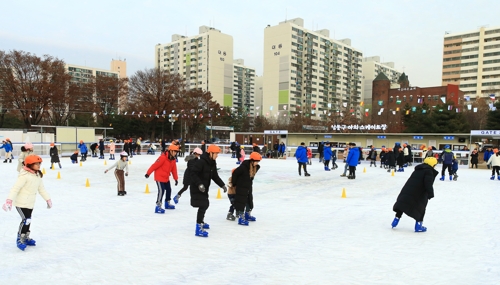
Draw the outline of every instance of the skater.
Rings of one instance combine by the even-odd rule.
[[[127,152],[128,156],[131,157],[132,157],[131,155],[130,148],[130,144],[128,140],[125,140],[124,143],[123,147],[123,151]]]
[[[388,169],[387,172],[391,172],[392,169],[394,171],[396,167],[396,158],[392,148],[388,148],[385,156],[385,160]]]
[[[2,141],[2,146],[1,144],[0,149],[4,148],[5,152],[5,160],[2,162],[4,163],[8,163],[6,162],[12,163],[12,152],[13,148],[9,138],[5,139],[7,140]]]
[[[241,162],[243,162],[245,158],[245,152],[243,144],[241,147],[240,145],[240,154],[238,160],[236,164],[241,164]]]
[[[187,190],[190,184],[191,179],[190,176],[190,170],[192,167],[197,161],[202,154],[202,153],[201,149],[197,147],[193,150],[191,154],[185,157],[185,162],[187,162],[187,166],[184,173],[183,178],[183,186],[177,194],[173,199],[175,204],[177,204],[182,194],[183,193]]]
[[[79,151],[77,150],[75,150],[73,154],[70,157],[72,164],[77,164],[78,162],[78,155]]]
[[[343,177],[347,177],[347,172],[349,168],[349,166],[347,162],[346,163],[347,156],[348,158],[349,148],[345,147],[347,148],[344,148],[343,157],[344,157],[343,162],[345,163],[344,167],[344,171],[342,175],[339,176]]]
[[[142,137],[139,137],[136,141],[136,149],[137,151],[136,150],[137,155],[141,155],[141,149]]]
[[[256,221],[255,217],[251,216],[251,212],[253,208],[253,180],[260,167],[259,163],[262,158],[260,154],[256,152],[252,152],[250,155],[250,159],[246,160],[233,172],[231,180],[232,186],[236,188],[236,192],[235,199],[233,204],[236,211],[236,215],[238,218],[238,224],[248,226],[248,221]]]
[[[371,168],[373,164],[374,167],[378,167],[376,165],[377,152],[373,145],[372,145],[368,155],[368,159],[370,159],[371,163],[370,161],[370,166]]]
[[[191,180],[190,186],[191,202],[192,207],[198,208],[196,221],[195,236],[208,237],[208,233],[204,230],[210,228],[209,224],[205,223],[204,219],[206,211],[209,207],[209,196],[208,194],[210,185],[212,180],[220,187],[224,189],[224,193],[226,193],[227,189],[224,183],[219,176],[217,170],[217,165],[216,160],[221,150],[217,145],[213,144],[206,149],[206,152],[202,154],[200,158],[193,166],[190,170]]]
[[[99,139],[99,150],[100,152],[99,159],[104,159],[104,150],[105,148],[103,139]]]
[[[78,146],[79,150],[80,148],[81,160],[82,162],[86,161],[88,150],[87,146],[86,145],[83,141],[84,140],[80,140],[80,142]]]
[[[486,151],[484,152],[483,159],[485,162],[489,161],[490,157],[494,154],[492,150],[492,147],[490,146],[488,146]],[[489,169],[491,168],[490,164],[487,164],[487,168]]]
[[[295,154],[298,164],[298,172],[300,177],[301,175],[301,170],[303,167],[304,171],[304,176],[310,176],[310,175],[307,171],[307,166],[308,160],[306,147],[304,142],[301,142],[301,145],[297,147]]]
[[[423,220],[425,213],[428,200],[434,197],[434,193],[433,186],[435,178],[439,173],[434,168],[438,161],[433,157],[429,157],[424,160],[424,163],[416,166],[414,171],[403,187],[392,210],[397,213],[392,223],[392,228],[397,226],[403,213],[415,219],[415,232],[424,232],[428,229],[422,225]]]
[[[405,160],[404,152],[403,148],[400,148],[398,149],[399,153],[394,153],[398,167],[397,173],[398,172],[404,172],[404,168]]]
[[[322,162],[324,157],[323,158],[324,151],[323,153],[324,149],[324,143],[322,140],[318,145],[319,160],[320,164]],[[310,164],[312,163],[307,163]]]
[[[332,150],[329,142],[326,142],[323,150],[324,166],[324,170],[326,171],[330,171],[329,165],[332,155]]]
[[[17,170],[19,173],[22,169],[24,165],[24,159],[29,155],[33,154],[33,146],[31,143],[27,142],[21,148],[21,152],[18,158],[18,163]]]
[[[445,173],[446,169],[448,169],[449,177],[450,182],[453,178],[452,173],[452,168],[453,160],[455,160],[455,158],[454,153],[450,150],[450,146],[446,145],[444,150],[440,155],[438,160],[443,162],[441,176],[440,180],[443,181],[445,180]]]
[[[234,216],[234,212],[235,208],[234,207],[234,203],[236,196],[236,188],[233,186],[232,181],[232,175],[234,172],[236,168],[233,168],[231,172],[232,172],[231,176],[229,177],[227,186],[228,190],[227,195],[230,202],[230,207],[227,215],[226,220],[233,221],[235,221],[236,217]]]
[[[338,166],[336,163],[337,157],[337,151],[334,147],[330,148],[332,149],[332,154],[331,158],[332,164],[332,168],[330,169],[334,170],[339,167]]]
[[[241,144],[241,146],[238,144],[236,144],[235,157],[237,160],[236,164],[239,164],[240,163],[241,153],[241,148],[239,147],[243,147]]]
[[[237,146],[237,142],[233,141],[234,142],[231,142],[230,146],[231,154],[232,152],[231,158],[235,158],[236,156]]]
[[[386,155],[388,151],[385,147],[386,146],[382,146],[379,156],[380,160],[380,168],[382,168],[386,169],[387,167],[386,159]]]
[[[175,206],[171,202],[171,190],[170,175],[172,175],[175,182],[175,186],[179,185],[178,184],[178,178],[176,162],[176,155],[179,150],[178,146],[174,144],[170,144],[166,152],[162,153],[156,161],[150,167],[145,175],[146,178],[148,178],[152,172],[155,172],[154,179],[157,185],[158,191],[155,210],[155,213],[164,214],[166,209],[175,209]],[[164,195],[165,197],[165,209],[161,208]]]
[[[477,149],[474,149],[470,155],[471,168],[474,168],[475,165],[476,169],[478,168],[478,154]]]
[[[90,149],[92,154],[91,157],[97,157],[97,152],[96,150],[98,146],[98,143],[94,143],[96,142],[92,143],[90,146]]]
[[[282,143],[281,141],[279,149],[279,153],[278,155],[279,157],[283,157],[285,153],[286,149],[286,146],[283,141]]]
[[[349,172],[348,179],[355,179],[356,177],[355,173],[357,165],[358,165],[360,153],[358,148],[357,148],[355,143],[349,143],[350,148],[348,156],[346,160],[346,162],[349,166]]]
[[[128,161],[127,163],[128,154],[124,151],[120,153],[120,160],[115,163],[107,169],[104,173],[106,173],[110,170],[114,168],[116,168],[114,172],[118,183],[117,186],[117,195],[119,196],[123,196],[127,194],[125,190],[125,180],[124,176],[128,176]]]
[[[40,169],[42,158],[36,155],[30,155],[25,158],[24,162],[25,164],[20,172],[16,182],[11,189],[7,199],[2,208],[6,211],[11,211],[13,204],[20,215],[22,220],[19,226],[16,243],[18,248],[24,251],[27,246],[35,246],[37,242],[30,237],[30,232],[31,218],[36,199],[36,194],[39,193],[46,202],[49,210],[52,206],[52,202],[50,196],[45,190],[42,179],[43,175]]]
[[[205,140],[202,140],[201,143],[201,147],[200,148],[204,154],[206,151],[206,144]]]
[[[109,147],[110,160],[115,160],[115,151],[116,147],[114,141],[112,140],[110,140]],[[128,157],[127,155],[127,159],[128,161]]]
[[[50,169],[54,169],[54,163],[58,163],[60,169],[61,168],[62,168],[58,154],[58,150],[54,143],[52,143],[54,142],[50,143],[51,148],[50,146],[49,154],[51,158],[51,165]]]
[[[155,155],[156,147],[153,143],[150,143],[148,147],[147,154]]]
[[[310,165],[312,165],[312,152],[311,148],[307,147],[306,147],[308,162],[307,164]]]
[[[500,179],[500,158],[499,153],[497,148],[496,147],[493,151],[494,154],[490,156],[489,160],[487,162],[488,165],[492,165],[492,175],[490,179],[493,180],[495,179],[495,172],[499,181]]]
[[[459,166],[458,168],[459,162],[458,164],[458,159],[454,159],[453,161],[452,168],[452,173],[451,173],[453,176],[453,181],[457,181],[458,177],[457,173],[458,171]],[[500,178],[499,179],[500,181]]]
[[[253,143],[252,146],[252,151],[254,152],[256,152],[260,153],[261,151],[261,150],[257,143]]]

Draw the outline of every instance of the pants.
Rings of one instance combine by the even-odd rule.
[[[196,223],[199,224],[204,223],[204,218],[206,211],[209,208],[207,207],[198,207],[197,215],[197,219]]]
[[[87,153],[81,153],[81,159],[82,161],[86,161]]]
[[[181,196],[183,192],[184,192],[188,189],[189,185],[190,184],[184,184],[184,185],[179,191],[177,194],[177,195]]]
[[[355,174],[356,166],[349,166],[349,176],[355,177]]]
[[[493,176],[495,175],[495,171],[497,176],[498,175],[500,175],[500,166],[493,166],[492,171],[492,176]]]
[[[372,159],[370,163],[370,167],[372,165],[376,166],[376,159]]]
[[[443,164],[442,169],[441,175],[444,176],[445,174],[445,170],[448,169],[449,176],[450,175],[454,174],[453,173],[452,169],[452,165],[450,164]]]
[[[329,166],[330,160],[324,160],[324,162],[325,168],[329,168]]]
[[[233,203],[234,205],[235,197],[237,195],[233,194],[228,194],[228,198],[230,202],[230,207],[228,211],[229,213],[233,214],[235,209]]]
[[[252,211],[254,207],[253,200],[253,188],[251,188],[248,194],[247,199],[246,207],[245,211],[247,212],[251,212]]]
[[[343,175],[346,175],[348,168],[349,170],[349,166],[346,162],[345,165]]]
[[[471,168],[474,168],[475,165],[476,169],[478,168],[478,164],[476,163],[471,163]]]
[[[162,182],[156,181],[157,186],[158,190],[157,198],[156,202],[157,206],[161,206],[162,204],[164,194],[165,196],[165,201],[170,201],[171,199],[171,188],[170,181],[166,182]]]
[[[6,152],[5,156],[5,160],[10,159],[12,159],[12,152]]]
[[[301,174],[301,168],[305,169],[304,170],[305,175],[307,172],[307,168],[306,163],[298,162],[298,171],[300,176]]]
[[[16,208],[22,219],[22,220],[19,226],[18,235],[25,234],[28,232],[29,232],[31,222],[31,218],[33,209],[23,208],[16,207]]]
[[[104,150],[100,150],[100,156],[103,157],[104,157]]]
[[[117,186],[117,190],[118,192],[123,191],[125,191],[125,183],[124,174],[124,170],[121,170],[115,169],[115,171],[114,173],[118,183]]]

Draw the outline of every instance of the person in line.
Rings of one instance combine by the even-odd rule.
[[[183,186],[176,195],[173,199],[175,204],[177,204],[178,203],[181,196],[188,188],[190,184],[191,179],[190,176],[190,169],[197,161],[202,154],[202,152],[200,148],[195,148],[190,155],[186,156],[184,160],[187,162],[187,166],[184,173],[183,180]]]
[[[217,165],[216,160],[221,150],[217,145],[211,144],[201,156],[199,160],[195,162],[190,170],[191,181],[190,185],[191,203],[192,207],[198,208],[197,213],[196,222],[195,235],[201,237],[208,237],[208,233],[204,230],[211,228],[204,220],[206,211],[209,207],[209,188],[212,180],[220,187],[223,188],[225,194],[227,189],[224,183],[219,176],[217,170]]]
[[[308,164],[307,150],[304,142],[301,142],[301,145],[297,147],[295,154],[295,156],[297,160],[298,166],[298,172],[300,177],[301,175],[301,170],[303,167],[304,172],[304,176],[306,176],[307,177],[311,175],[307,172],[307,162]]]
[[[86,145],[83,141],[84,140],[80,140],[80,142],[78,146],[79,150],[80,148],[81,160],[82,162],[86,161],[88,150],[87,146]]]
[[[250,221],[256,221],[256,218],[251,215],[254,206],[253,201],[253,181],[256,174],[260,168],[259,162],[262,160],[262,156],[256,152],[252,152],[249,159],[244,161],[232,174],[231,179],[232,186],[235,187],[235,195],[233,204],[238,220],[239,225],[248,225]]]
[[[24,163],[24,159],[28,156],[32,154],[33,154],[33,146],[31,143],[27,142],[21,148],[21,152],[18,158],[18,162],[17,171],[19,172],[23,169]]]
[[[48,209],[52,208],[52,202],[49,193],[46,191],[42,180],[43,174],[40,170],[42,159],[40,156],[34,155],[30,155],[25,158],[23,167],[18,176],[17,180],[9,193],[5,203],[2,207],[4,211],[10,211],[14,205],[22,219],[18,230],[16,243],[18,248],[24,251],[27,246],[36,246],[36,241],[30,237],[30,233],[31,219],[36,199],[36,194],[39,193],[46,202]]]
[[[348,179],[355,179],[356,177],[355,173],[357,165],[358,165],[360,153],[359,148],[355,146],[357,145],[354,143],[349,143],[350,148],[346,162],[349,166],[349,172]]]
[[[498,148],[493,149],[493,151],[494,154],[490,156],[489,160],[486,163],[492,166],[492,175],[490,179],[493,180],[495,179],[495,172],[499,181],[500,179],[500,158],[498,150]]]
[[[117,180],[117,195],[119,196],[123,196],[127,194],[125,190],[125,176],[128,176],[128,163],[127,161],[128,155],[126,152],[122,151],[120,154],[120,160],[119,160],[107,169],[106,169],[104,173],[106,173],[110,170],[114,168],[116,168],[115,169],[114,173]]]
[[[12,163],[12,152],[13,148],[9,138],[8,138],[4,140],[3,139],[1,147],[0,148],[1,149],[3,148],[5,151],[5,160],[2,162],[4,163],[8,163],[6,162]]]
[[[453,172],[452,168],[453,162],[455,159],[454,153],[450,150],[450,145],[445,145],[445,147],[444,151],[440,154],[439,159],[443,164],[442,167],[441,177],[440,180],[443,181],[445,180],[445,173],[446,169],[448,169],[449,177],[450,182],[453,178],[452,173]]]
[[[470,155],[471,167],[472,168],[476,167],[477,170],[478,166],[478,153],[477,149],[474,149]]]
[[[403,187],[393,207],[393,211],[396,212],[395,217],[391,225],[393,229],[398,225],[403,213],[415,219],[415,232],[424,232],[428,229],[422,225],[428,201],[434,197],[434,192],[433,185],[438,172],[434,168],[438,161],[433,157],[427,157],[422,164],[417,165],[414,169],[414,171]]]
[[[54,143],[52,143],[54,142],[50,143],[50,147],[49,154],[51,158],[51,165],[50,169],[54,169],[54,163],[58,163],[60,169],[61,168],[62,168],[59,157],[58,152],[58,150]]]

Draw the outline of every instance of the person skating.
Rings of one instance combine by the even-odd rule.
[[[405,160],[404,152],[403,148],[400,148],[398,149],[399,153],[394,153],[398,167],[397,173],[398,172],[404,172],[404,168]]]
[[[78,147],[80,150],[81,157],[81,161],[86,161],[88,150],[87,146],[86,145],[83,141],[84,140],[80,140],[80,142],[78,146]]]
[[[23,169],[24,163],[24,159],[28,156],[32,154],[33,154],[33,146],[31,143],[27,142],[21,148],[21,152],[18,158],[18,162],[17,171],[19,172]]]
[[[1,150],[3,148],[5,151],[5,160],[2,162],[4,163],[8,163],[6,162],[12,163],[12,145],[10,141],[11,140],[7,138],[6,140],[2,141],[2,145],[0,147]]]
[[[394,171],[396,167],[396,158],[392,148],[388,148],[387,151],[386,156],[385,154],[385,159],[387,166],[388,169],[387,172],[391,172],[392,169]]]
[[[253,210],[253,180],[260,167],[259,163],[262,158],[260,154],[256,152],[252,152],[250,155],[250,159],[246,160],[237,168],[236,168],[231,177],[232,186],[236,189],[235,199],[233,205],[236,211],[236,215],[238,219],[238,224],[247,226],[249,221],[256,221],[256,218],[251,215],[251,211]]]
[[[128,176],[128,164],[127,160],[129,155],[125,152],[123,150],[120,154],[120,159],[107,169],[106,169],[104,173],[106,173],[110,170],[114,168],[116,168],[115,169],[114,173],[117,180],[117,195],[119,196],[123,196],[127,194],[125,190],[125,176]]]
[[[334,170],[339,167],[338,166],[336,163],[337,157],[337,150],[333,147],[331,147],[332,153],[331,160],[332,164],[332,168],[330,169]]]
[[[179,150],[178,146],[174,144],[170,144],[166,152],[162,153],[156,161],[150,167],[145,175],[146,178],[148,178],[152,172],[155,172],[154,179],[157,185],[158,191],[155,210],[155,213],[164,214],[165,210],[161,207],[162,205],[163,198],[165,195],[165,209],[175,209],[175,206],[171,202],[171,190],[170,175],[172,175],[175,181],[175,186],[179,185],[178,184],[178,178],[176,162],[176,155]]]
[[[14,205],[20,215],[22,220],[19,226],[16,243],[18,248],[24,251],[27,246],[36,246],[36,241],[30,237],[31,218],[36,199],[36,194],[39,193],[46,202],[49,209],[52,207],[52,202],[50,196],[47,191],[46,191],[42,180],[43,174],[40,170],[40,166],[42,162],[42,158],[36,155],[30,155],[25,158],[23,167],[20,172],[16,182],[10,191],[5,203],[2,208],[6,211],[10,211]]]
[[[388,151],[385,147],[386,146],[382,146],[379,156],[380,160],[380,168],[382,168],[386,169],[387,167],[386,159],[386,155]]]
[[[349,147],[345,147],[344,150],[343,155],[343,159],[344,157],[343,162],[345,163],[344,167],[344,171],[343,174],[339,175],[342,177],[347,177],[347,172],[349,168],[349,164],[346,161],[350,148]]]
[[[190,169],[199,158],[202,154],[202,153],[201,149],[197,147],[193,150],[191,154],[185,157],[185,162],[187,162],[187,166],[184,173],[183,180],[183,186],[176,195],[173,199],[176,205],[181,197],[181,196],[188,188],[190,184],[191,179],[190,176]]]
[[[310,175],[307,171],[307,166],[308,160],[306,147],[304,142],[302,142],[300,146],[297,147],[295,154],[295,156],[297,160],[298,166],[298,172],[300,177],[301,175],[301,170],[303,167],[304,171],[304,176],[310,176]]]
[[[190,189],[191,199],[191,206],[197,208],[198,208],[196,221],[195,236],[208,237],[208,232],[204,231],[210,227],[204,220],[205,214],[209,206],[209,196],[208,194],[211,181],[214,181],[219,187],[223,188],[225,194],[227,189],[224,183],[219,176],[217,170],[217,165],[216,160],[221,150],[217,145],[213,144],[208,146],[205,153],[203,153],[198,161],[196,161],[190,171],[191,179]]]
[[[454,159],[453,161],[452,168],[452,173],[451,173],[453,176],[453,180],[456,181],[457,181],[458,177],[458,170],[459,166],[458,159]]]
[[[98,147],[98,143],[95,142],[91,144],[90,147],[91,153],[91,157],[97,157],[97,151],[96,151]]]
[[[488,146],[486,150],[484,152],[483,159],[486,163],[488,161],[490,157],[494,154],[491,146]],[[490,169],[491,167],[491,165],[489,164],[487,164],[487,168]]]
[[[448,169],[449,177],[450,182],[453,178],[452,173],[452,169],[453,161],[455,158],[454,154],[451,150],[449,145],[446,145],[444,151],[440,154],[439,159],[443,163],[442,168],[441,176],[440,180],[443,181],[445,180],[445,173],[446,169]]]
[[[323,147],[324,169],[326,171],[330,171],[329,164],[332,157],[332,150],[329,142],[326,142],[324,148]]]
[[[373,164],[374,167],[378,167],[376,165],[377,152],[374,146],[372,145],[368,155],[368,159],[370,159],[370,166],[371,168]]]
[[[308,165],[312,165],[312,152],[311,148],[307,147],[306,148],[307,155],[308,161],[307,165],[308,163]]]
[[[52,143],[54,142],[50,143],[50,147],[49,154],[51,158],[51,165],[50,169],[54,169],[54,163],[58,163],[60,169],[61,168],[62,168],[59,157],[58,152],[58,150],[54,143]]]
[[[72,164],[77,164],[78,162],[78,155],[79,151],[77,150],[75,150],[73,154],[70,157]]]
[[[230,202],[230,206],[226,217],[226,220],[233,221],[237,220],[234,214],[235,209],[234,207],[234,203],[236,196],[236,188],[233,186],[232,181],[232,176],[230,176],[228,180],[227,187],[228,188],[227,195]],[[236,168],[233,168],[231,173],[235,173],[234,172]]]
[[[392,228],[394,228],[398,225],[403,213],[415,219],[415,232],[424,232],[428,229],[422,225],[427,205],[429,200],[434,197],[433,185],[438,172],[434,168],[437,163],[436,157],[429,157],[424,160],[424,163],[417,165],[414,171],[405,184],[397,198],[397,200],[393,207],[393,211],[397,213],[392,223]]]
[[[471,168],[474,168],[475,165],[476,169],[478,168],[478,154],[477,149],[474,149],[470,155]]]
[[[100,139],[99,142],[99,150],[100,152],[99,159],[104,159],[104,151],[105,147],[103,139]]]
[[[346,162],[349,166],[349,172],[348,179],[355,179],[356,177],[355,172],[358,164],[360,153],[359,148],[357,148],[355,143],[349,143],[349,145],[350,149],[347,157]]]
[[[500,158],[499,153],[497,148],[493,149],[493,151],[494,154],[490,156],[489,160],[486,163],[492,166],[492,175],[490,179],[493,180],[495,179],[495,172],[499,181],[500,179]]]
[[[108,159],[112,160],[115,160],[115,151],[116,147],[114,141],[112,140],[110,140],[109,147],[109,152],[110,158]]]

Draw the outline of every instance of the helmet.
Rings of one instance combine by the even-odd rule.
[[[197,147],[197,148],[194,149],[193,152],[194,153],[201,155],[202,154],[202,150],[201,149]]]
[[[50,144],[51,147],[55,145],[53,142],[51,143]]]
[[[114,141],[113,140],[109,140],[110,143]]]
[[[33,149],[33,145],[31,143],[27,142],[27,144],[26,142],[24,146],[25,148],[26,149]]]
[[[450,149],[450,145],[445,145],[445,149]]]
[[[83,143],[83,140],[78,141],[81,143]]]
[[[171,150],[175,151],[179,151],[179,146],[172,143],[172,145],[171,143],[168,148],[169,152]]]
[[[75,149],[74,154],[78,154],[79,152],[80,151],[76,150]]]
[[[392,148],[388,148],[388,151],[393,151],[393,149]]]
[[[128,157],[128,153],[124,151],[123,150],[120,154],[121,157]]]
[[[217,145],[213,144],[212,144],[207,148],[207,152],[212,153],[220,153],[221,151],[221,150]]]
[[[496,153],[494,154],[498,153],[498,148],[494,148],[493,151],[493,153]]]
[[[430,165],[428,166],[434,167],[437,163],[438,162],[436,158],[434,157],[427,157],[426,159],[425,157],[424,163]]]
[[[42,162],[42,158],[40,156],[36,155],[30,155],[26,157],[24,161],[25,165],[28,165],[36,163],[40,163]]]
[[[244,146],[242,145],[239,147],[242,149],[244,149]]]
[[[259,161],[263,158],[262,157],[258,152],[252,152],[250,155],[250,159],[255,161]]]

